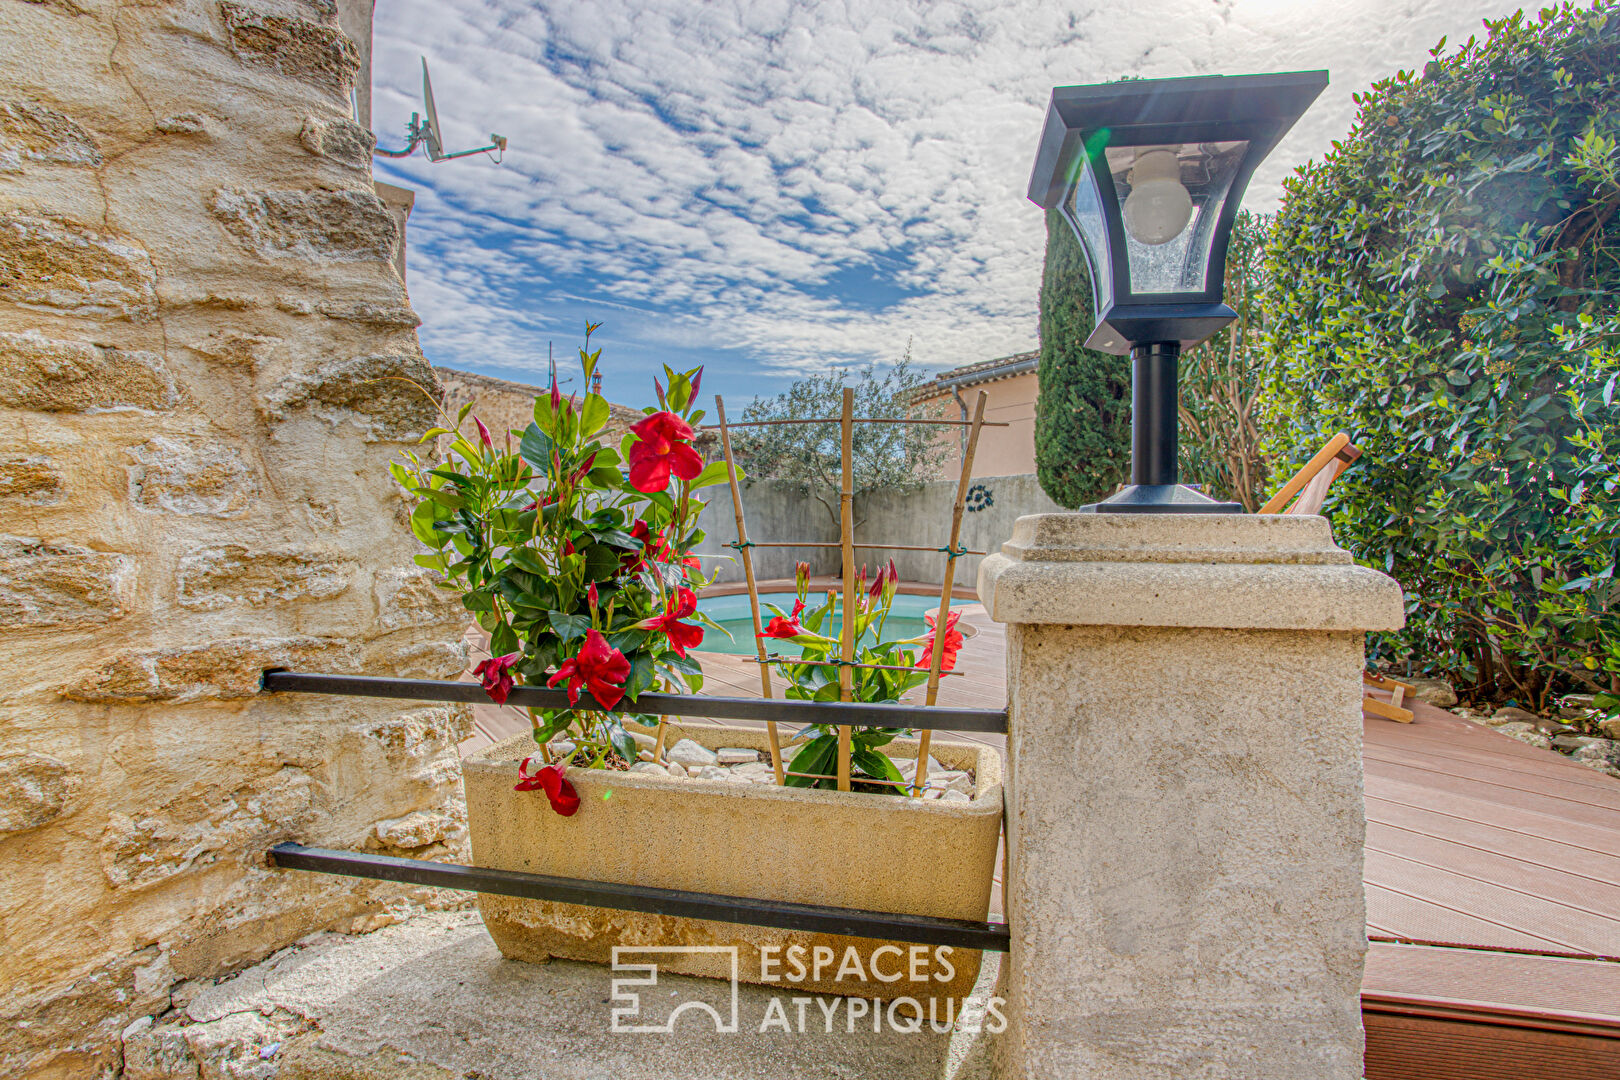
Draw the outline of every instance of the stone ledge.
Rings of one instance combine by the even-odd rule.
[[[1326,520],[1318,517],[1198,515],[1052,515],[1022,517],[1001,553],[987,557],[979,569],[978,590],[992,619],[1002,623],[1340,631],[1389,630],[1404,625],[1404,608],[1400,586],[1384,574],[1353,564],[1348,553],[1334,545]]]
[[[160,1017],[142,1017],[124,1029],[121,1047],[129,1076],[205,1076],[274,1076],[281,1080],[456,1080],[471,1076],[523,1080],[636,1076],[637,1080],[777,1080],[878,1077],[888,1080],[978,1080],[988,1075],[989,1035],[873,1032],[870,1015],[847,1031],[843,999],[819,998],[823,1005],[837,1001],[831,1032],[824,1030],[823,1010],[805,995],[805,1032],[758,1031],[774,994],[796,1025],[793,987],[739,986],[737,1032],[720,1035],[706,1016],[689,1010],[670,1033],[614,1033],[612,1019],[613,980],[641,977],[602,966],[561,961],[538,965],[502,959],[474,911],[427,913],[359,937],[319,933],[218,985],[185,987],[175,998],[190,1002]],[[730,983],[664,974],[640,992],[648,1007],[668,1015],[668,995],[730,1009]],[[989,954],[974,996],[989,997],[999,965]]]
[[[1354,560],[1334,543],[1328,521],[1320,516],[1199,514],[1030,514],[1016,520],[1012,536],[1000,549],[1008,558],[1024,562],[1260,563],[1345,565]]]

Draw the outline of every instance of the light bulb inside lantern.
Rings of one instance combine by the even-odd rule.
[[[1177,154],[1172,150],[1157,149],[1143,153],[1135,162],[1129,175],[1131,190],[1123,205],[1123,214],[1126,230],[1136,240],[1147,245],[1161,245],[1175,238],[1185,229],[1193,214],[1193,204],[1187,189],[1180,181],[1180,163]]]

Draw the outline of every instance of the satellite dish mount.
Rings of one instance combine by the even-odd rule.
[[[409,141],[403,150],[391,150],[378,146],[374,153],[388,158],[402,158],[412,155],[419,145],[425,145],[430,162],[438,162],[487,152],[497,164],[501,163],[508,140],[499,134],[490,134],[491,145],[449,153],[443,152],[442,131],[436,108],[425,56],[422,61],[424,107],[426,112],[426,120],[413,111],[407,131]]]

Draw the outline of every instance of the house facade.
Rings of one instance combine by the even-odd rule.
[[[1035,472],[1034,440],[1039,352],[1030,351],[959,367],[940,373],[918,391],[914,400],[921,413],[969,418],[978,390],[987,393],[985,421],[1007,423],[1007,427],[986,427],[981,433],[972,469],[973,477],[1010,476]],[[945,437],[965,441],[965,430]],[[956,463],[944,467],[954,476]]]

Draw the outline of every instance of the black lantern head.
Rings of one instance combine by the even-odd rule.
[[[1176,342],[1184,348],[1200,343],[1236,317],[1222,301],[1226,252],[1236,210],[1254,170],[1328,84],[1327,71],[1231,77],[1209,76],[1054,88],[1028,194],[1042,208],[1059,207],[1085,248],[1092,272],[1097,325],[1086,347],[1125,356],[1136,344]]]

